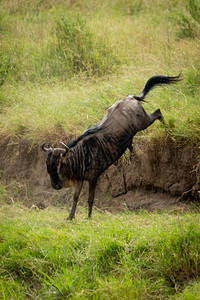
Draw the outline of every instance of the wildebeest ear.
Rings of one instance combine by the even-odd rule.
[[[53,151],[53,155],[59,157],[57,156],[65,155],[66,154],[66,150],[62,148],[55,148]]]

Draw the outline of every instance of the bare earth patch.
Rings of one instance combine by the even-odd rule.
[[[143,190],[141,189],[142,190],[130,191],[126,194],[113,198],[110,202],[110,208],[112,208],[118,211],[122,211],[125,209],[132,211],[144,210],[149,211],[161,211],[165,210],[180,211],[187,209],[191,206],[191,204],[182,202],[181,201],[180,197],[171,196],[168,194],[160,192],[148,191]]]
[[[112,211],[122,211],[126,209],[133,211],[142,209],[147,211],[174,210],[180,211],[191,207],[193,199],[199,200],[200,182],[200,173],[198,159],[200,152],[199,148],[196,146],[179,145],[171,140],[164,143],[135,140],[133,144],[133,151],[130,155],[129,150],[125,156],[112,166],[99,178],[95,200],[95,207]],[[72,189],[56,191],[51,188],[49,177],[46,170],[45,156],[40,149],[40,145],[32,144],[25,140],[21,140],[11,141],[6,139],[1,143],[0,150],[0,166],[3,175],[2,179],[6,185],[8,192],[8,202],[15,202],[9,185],[12,180],[18,184],[19,193],[18,197],[27,207],[37,206],[42,209],[51,205],[63,205],[67,207],[71,206],[72,198]],[[86,182],[80,200],[80,205],[87,205],[87,193],[88,185]],[[27,193],[27,186],[32,191]]]

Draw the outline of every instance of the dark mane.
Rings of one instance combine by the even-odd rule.
[[[101,130],[101,127],[97,125],[93,126],[84,131],[78,138],[79,139],[69,141],[67,144],[68,147],[71,148],[75,146],[78,142],[87,136],[88,136]]]

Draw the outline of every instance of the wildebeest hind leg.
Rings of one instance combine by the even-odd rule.
[[[94,200],[95,190],[97,182],[97,179],[93,179],[95,180],[89,182],[89,189],[88,204],[88,209],[89,209],[88,213],[88,217],[90,218],[92,213],[92,209]]]
[[[73,198],[73,205],[70,213],[67,219],[67,220],[71,220],[75,217],[75,213],[78,200],[83,184],[83,181],[77,181],[75,187],[75,192]]]
[[[163,124],[164,122],[164,118],[160,110],[161,109],[157,109],[155,112],[149,115],[150,121],[149,127],[155,120],[160,120]]]

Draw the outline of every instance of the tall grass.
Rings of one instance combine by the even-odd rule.
[[[199,285],[198,281],[200,264],[199,257],[199,215],[194,213],[180,215],[151,213],[114,215],[95,212],[91,221],[85,219],[85,211],[78,211],[77,220],[70,223],[65,222],[66,213],[63,209],[50,208],[44,211],[33,211],[17,206],[1,206],[0,211],[0,241],[0,274],[1,278],[0,295],[1,299],[21,299],[29,297],[36,299],[120,299],[170,299],[173,295],[177,295],[174,299],[182,299],[180,295],[188,294],[198,297]],[[190,286],[192,282],[196,284]]]
[[[150,112],[159,106],[163,111],[166,122],[166,128],[155,125],[158,136],[171,134],[175,138],[190,140],[196,143],[199,139],[198,97],[199,93],[199,4],[197,0],[166,1],[162,0],[150,1],[141,0],[129,1],[98,1],[94,0],[86,1],[35,1],[13,1],[2,1],[2,11],[0,19],[1,48],[0,53],[0,78],[1,134],[10,136],[17,135],[38,141],[48,135],[75,135],[91,125],[99,122],[108,107],[116,101],[130,94],[136,94],[140,92],[148,78],[156,74],[175,75],[182,71],[184,78],[183,84],[166,90],[154,90],[149,98],[150,104],[144,107]]]
[[[1,134],[12,136],[16,135],[37,141],[51,136],[55,138],[56,135],[65,139],[78,135],[87,128],[99,122],[105,113],[107,108],[116,101],[123,98],[128,94],[139,94],[141,91],[146,81],[144,74],[143,85],[140,89],[134,87],[134,78],[130,79],[123,77],[123,82],[116,77],[111,81],[84,84],[80,85],[73,90],[74,83],[67,87],[63,84],[36,86],[32,84],[27,85],[23,88],[20,86],[12,86],[12,90],[2,87],[4,107],[1,117]],[[165,89],[160,88],[151,92],[147,99],[148,102],[144,106],[148,113],[152,113],[156,109],[160,107],[165,118],[165,124],[164,126],[158,121],[150,128],[141,134],[152,136],[157,136],[169,135],[180,141],[186,140],[192,143],[198,143],[199,139],[199,118],[197,113],[199,105],[198,95],[196,89],[195,79],[197,75],[191,70],[187,75],[186,81],[193,81],[187,89],[183,84]],[[141,84],[137,81],[139,87]],[[189,94],[194,96],[188,96]]]
[[[63,65],[67,70],[71,76],[80,72],[84,73],[88,76],[101,75],[112,71],[117,64],[117,59],[112,55],[111,50],[106,46],[104,41],[96,39],[93,33],[89,29],[86,23],[86,18],[83,18],[79,13],[75,15],[68,14],[64,16],[61,20],[57,22],[56,35],[57,35],[58,43],[56,49]]]

